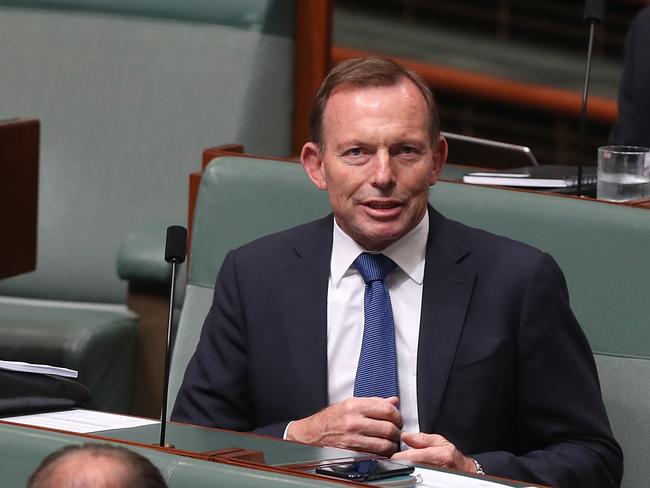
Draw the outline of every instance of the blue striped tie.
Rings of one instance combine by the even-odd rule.
[[[383,254],[362,253],[353,263],[362,276],[366,284],[364,295],[364,323],[363,338],[354,387],[354,397],[369,397],[374,396],[383,397],[398,396],[397,367],[394,324],[389,292],[384,280],[398,266],[391,260]]]

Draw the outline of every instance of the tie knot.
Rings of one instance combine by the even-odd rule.
[[[383,281],[397,267],[396,263],[386,256],[382,254],[361,253],[354,261],[354,265],[363,277],[365,283],[368,284],[374,281]]]

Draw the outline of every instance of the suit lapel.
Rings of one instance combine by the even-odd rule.
[[[462,240],[446,223],[445,218],[429,207],[430,227],[426,256],[417,364],[418,415],[421,432],[434,432],[435,427],[451,367],[453,363],[475,280],[475,273],[458,265],[459,261],[470,252]]]
[[[283,321],[289,343],[290,356],[297,381],[296,390],[300,392],[306,411],[316,411],[326,406],[328,399],[327,374],[327,299],[332,240],[333,217],[329,216],[312,224],[299,241],[293,243],[293,256],[280,277],[281,292],[278,296],[282,302]]]

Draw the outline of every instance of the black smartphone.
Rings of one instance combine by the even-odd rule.
[[[356,481],[369,481],[410,474],[414,471],[414,467],[412,466],[388,460],[383,460],[372,459],[356,462],[320,467],[316,469],[316,473]]]

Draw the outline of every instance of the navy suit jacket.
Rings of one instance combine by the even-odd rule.
[[[417,364],[417,390],[420,431],[444,435],[464,453],[477,458],[487,473],[557,486],[578,487],[618,486],[622,475],[622,453],[611,432],[603,404],[591,349],[571,311],[563,275],[551,257],[531,247],[450,221],[429,207],[430,228],[427,246]],[[190,362],[172,416],[175,420],[281,437],[288,422],[311,415],[328,405],[327,372],[327,299],[333,220],[331,216],[255,241],[229,253],[217,278],[213,305],[205,321],[197,351]]]

